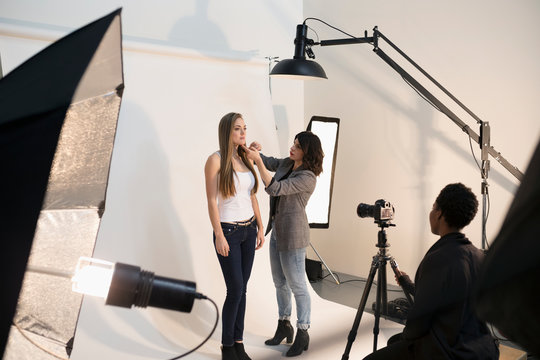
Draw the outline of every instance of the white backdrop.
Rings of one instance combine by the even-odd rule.
[[[207,156],[217,148],[217,122],[228,111],[243,112],[248,128],[248,140],[258,139],[268,153],[286,155],[293,135],[304,128],[312,115],[339,117],[341,122],[330,230],[312,229],[312,241],[332,269],[366,276],[375,247],[377,228],[370,220],[356,217],[358,202],[372,203],[381,197],[395,204],[397,228],[387,230],[392,252],[404,270],[412,273],[434,239],[427,226],[427,213],[439,190],[449,182],[463,181],[479,194],[479,181],[465,135],[446,118],[434,111],[365,45],[315,49],[318,60],[325,68],[331,80],[306,85],[304,117],[304,83],[272,79],[272,97],[268,91],[266,56],[292,57],[295,25],[306,16],[317,16],[356,35],[376,25],[492,127],[492,144],[523,171],[538,139],[540,126],[537,99],[540,94],[539,69],[535,62],[540,56],[540,4],[535,0],[474,2],[460,0],[445,4],[394,0],[379,4],[355,1],[305,1],[278,1],[181,1],[67,1],[9,0],[0,2],[0,49],[4,74],[55,39],[123,5],[126,88],[119,121],[116,146],[113,155],[106,210],[98,238],[95,256],[141,266],[160,275],[197,281],[198,290],[222,304],[225,290],[211,244],[211,229],[206,210],[203,169]],[[82,308],[73,358],[164,359],[193,346],[207,333],[213,321],[213,309],[205,302],[197,302],[191,315],[157,310],[129,310],[103,306],[99,300],[86,299]],[[263,340],[274,331],[276,309],[265,247],[257,253],[253,276],[250,283],[246,342],[249,350],[260,358],[281,358],[281,351],[264,347]],[[310,358],[333,358],[342,353],[355,311],[313,297],[314,314]],[[492,241],[518,183],[492,160],[489,237]],[[372,331],[366,320],[353,349],[357,358],[369,351]],[[219,331],[211,342],[191,358],[218,358]],[[479,246],[479,216],[467,232]],[[322,27],[316,28],[322,39],[343,37]],[[267,217],[267,197],[261,190],[259,196],[263,217]]]
[[[108,189],[107,206],[98,237],[95,257],[135,264],[164,276],[195,281],[199,291],[214,299],[221,307],[225,291],[218,262],[214,254],[206,204],[203,169],[207,157],[217,149],[217,126],[221,116],[230,111],[242,112],[248,127],[248,140],[259,139],[270,152],[277,152],[277,147],[266,73],[266,64],[261,61],[243,62],[218,60],[173,51],[166,48],[159,48],[152,52],[128,50],[124,54],[126,90],[120,118]],[[84,305],[80,320],[74,359],[81,359],[103,353],[96,349],[114,337],[116,354],[128,353],[130,358],[166,355],[154,351],[167,349],[166,343],[155,345],[157,335],[187,349],[195,345],[209,332],[215,314],[209,303],[197,304],[191,314],[150,310],[123,318],[116,317],[122,310]],[[257,287],[249,301],[255,304],[271,296],[269,286]],[[263,250],[257,253],[256,267],[268,265]],[[261,191],[259,195],[263,214],[268,211],[266,196]],[[134,332],[125,338],[125,329]],[[145,340],[147,332],[151,332],[150,340]]]
[[[217,149],[217,125],[222,115],[231,111],[242,112],[248,127],[248,140],[259,140],[268,154],[286,154],[293,135],[304,129],[301,83],[273,85],[274,99],[269,96],[268,63],[259,52],[272,51],[272,47],[256,50],[262,33],[267,33],[266,44],[279,43],[288,49],[289,33],[299,19],[298,10],[287,1],[282,3],[255,2],[241,13],[233,12],[239,4],[232,2],[223,10],[219,4],[206,2],[208,14],[206,18],[199,13],[200,8],[187,6],[183,17],[175,23],[172,19],[173,8],[156,10],[162,15],[146,34],[140,34],[134,22],[148,10],[138,2],[129,3],[123,13],[125,89],[111,166],[106,208],[98,236],[94,257],[140,266],[163,276],[195,281],[198,290],[216,301],[220,309],[225,295],[225,287],[211,241],[211,227],[207,216],[203,168],[207,157]],[[126,309],[104,306],[101,299],[86,297],[82,305],[72,359],[167,359],[186,351],[198,344],[210,331],[215,314],[209,302],[197,301],[192,312],[188,314],[156,309]],[[2,3],[2,15],[13,17],[0,22],[0,49],[6,73],[57,38],[66,33],[71,26],[78,27],[95,18],[88,17],[102,10],[96,17],[108,12],[111,5],[96,3],[93,7],[76,9],[71,4],[58,2],[46,8],[30,1]],[[256,358],[281,358],[287,346],[267,347],[263,343],[275,330],[277,307],[270,275],[267,246],[257,252],[252,278],[249,285],[245,340],[248,352]],[[353,309],[325,301],[312,292],[313,306],[310,358],[326,359],[341,356],[355,313]],[[351,354],[359,358],[370,350],[372,318],[366,314]],[[204,41],[189,43],[190,36],[182,38],[181,24],[205,24],[214,37],[202,32],[199,36],[200,40],[220,38],[221,42],[210,44]],[[195,359],[218,359],[221,331],[219,327],[209,343],[189,358]],[[401,327],[394,324],[382,322],[380,344]],[[246,41],[246,28],[260,21],[261,12],[266,20],[265,26],[256,28]],[[259,199],[263,217],[268,213],[268,197],[261,189]],[[231,12],[229,21],[212,17],[221,10]],[[164,26],[171,25],[170,36],[163,36]],[[56,17],[61,8],[64,16]],[[246,16],[251,10],[255,16]]]
[[[222,115],[232,110],[242,112],[248,127],[248,141],[259,140],[267,153],[278,153],[278,143],[268,88],[265,62],[240,62],[203,58],[164,49],[149,52],[143,51],[129,50],[125,52],[126,80],[125,100],[122,107],[108,190],[107,207],[99,233],[95,257],[139,265],[160,275],[195,281],[198,290],[216,301],[221,309],[226,290],[212,244],[206,204],[203,169],[206,158],[217,149],[217,125]],[[208,302],[197,301],[192,312],[188,314],[154,309],[135,311],[102,306],[100,301],[86,298],[82,309],[72,359],[114,358],[139,359],[166,358],[194,347],[205,337],[214,321],[214,310]],[[248,351],[256,358],[279,358],[286,347],[269,348],[263,345],[265,339],[273,333],[277,318],[277,307],[270,273],[267,246],[257,252],[253,274],[249,284],[245,340]],[[325,359],[338,356],[343,350],[355,313],[352,309],[320,299],[313,291],[313,322],[311,358]],[[220,326],[211,341],[191,357],[195,359],[219,358]],[[356,356],[369,352],[371,316],[367,315],[360,331],[369,335],[360,338],[354,349]],[[383,322],[381,342],[400,329],[399,325]],[[258,195],[262,214],[268,214],[268,196],[261,190]],[[135,69],[150,69],[131,79],[128,75],[136,73]]]

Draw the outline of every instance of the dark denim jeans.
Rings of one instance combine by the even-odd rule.
[[[251,225],[245,226],[241,226],[225,223],[221,223],[222,228],[229,245],[229,255],[226,257],[220,255],[216,252],[222,271],[226,285],[227,293],[222,312],[222,344],[228,346],[233,345],[235,341],[243,341],[244,320],[246,301],[247,284],[251,273],[253,263],[256,244],[257,228],[255,220]],[[215,243],[215,233],[213,237]]]

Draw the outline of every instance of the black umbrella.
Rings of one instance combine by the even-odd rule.
[[[0,208],[0,239],[5,247],[0,253],[0,268],[3,279],[0,340],[6,355],[36,352],[29,358],[36,359],[51,357],[37,348],[27,348],[27,343],[13,327],[13,322],[48,348],[69,347],[68,343],[74,336],[82,297],[71,292],[70,280],[26,271],[27,264],[67,272],[72,271],[79,256],[91,256],[104,207],[111,156],[123,89],[123,80],[120,9],[57,41],[5,76],[0,82],[0,149],[1,165],[0,188],[2,204]]]

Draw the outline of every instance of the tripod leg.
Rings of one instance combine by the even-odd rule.
[[[374,255],[370,270],[362,296],[360,303],[357,310],[356,316],[354,321],[353,326],[350,331],[348,336],[348,340],[344,354],[342,356],[342,360],[348,360],[352,344],[355,340],[357,334],[357,330],[360,323],[361,319],[369,294],[378,266],[378,257]]]
[[[379,285],[381,288],[382,314],[383,313],[386,317],[388,314],[387,290],[387,282],[386,263],[386,259],[382,259],[384,260],[381,260],[380,271],[380,281]]]
[[[384,259],[379,259],[378,264],[378,281],[376,297],[375,318],[373,331],[374,337],[373,347],[373,351],[377,351],[377,342],[379,331],[381,309],[386,316],[387,312],[387,305],[386,301],[387,297],[386,290],[386,268],[385,270],[386,260]]]

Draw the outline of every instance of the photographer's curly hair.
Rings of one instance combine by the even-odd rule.
[[[295,137],[298,141],[304,153],[304,156],[302,161],[305,168],[312,171],[317,177],[323,170],[322,166],[324,155],[319,137],[310,131],[305,131],[298,133]]]
[[[478,209],[478,202],[476,197],[472,190],[461,183],[448,184],[444,189],[442,189],[435,202],[437,209],[441,210],[441,213],[449,226],[461,229],[468,225],[472,221],[476,214]]]

